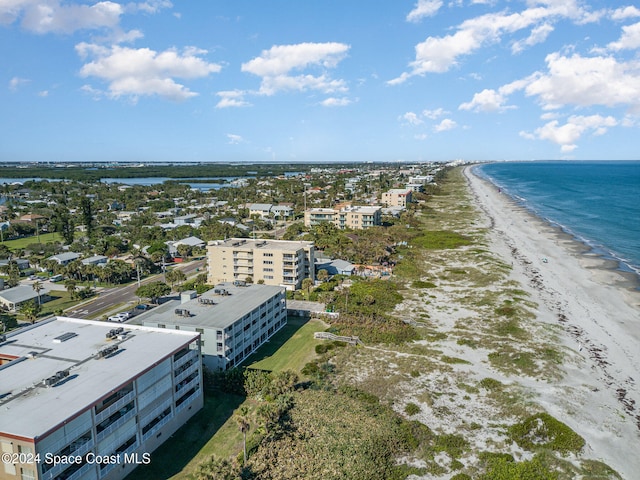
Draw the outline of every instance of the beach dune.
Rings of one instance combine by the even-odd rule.
[[[466,167],[465,173],[478,207],[487,214],[490,224],[491,249],[512,265],[512,277],[527,289],[538,306],[537,320],[557,326],[558,340],[568,353],[563,369],[566,373],[561,380],[529,387],[537,402],[553,415],[560,419],[586,439],[588,456],[604,461],[627,479],[639,478],[640,466],[640,343],[640,292],[631,277],[616,269],[616,264],[589,253],[587,247],[552,225],[535,216],[493,185],[476,174],[475,167]]]

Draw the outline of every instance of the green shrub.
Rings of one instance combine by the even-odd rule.
[[[489,461],[487,471],[477,479],[479,480],[558,480],[558,473],[550,470],[548,467],[544,466],[537,456],[531,460],[522,462],[514,462],[505,458],[496,457]]]
[[[411,286],[414,288],[420,288],[418,289],[425,288],[436,288],[436,284],[432,282],[416,280],[412,282]]]
[[[510,437],[521,447],[530,450],[534,450],[540,448],[545,448],[560,452],[564,454],[571,452],[577,453],[584,447],[585,443],[584,439],[572,430],[565,424],[546,413],[540,413],[529,417],[522,422],[514,425],[509,428]]]
[[[416,414],[420,412],[421,410],[419,406],[414,403],[409,402],[405,407],[404,411],[407,415],[411,416]]]
[[[449,231],[427,231],[421,236],[416,238],[411,241],[412,244],[420,248],[429,249],[451,249],[471,244],[471,239],[455,232]]]
[[[462,473],[459,473],[450,478],[452,479],[450,480],[472,480],[470,476],[466,474]]]
[[[487,390],[492,391],[499,391],[503,388],[503,384],[499,381],[495,379],[487,377],[483,379],[479,382],[479,386]]]
[[[326,353],[328,349],[326,344],[322,343],[324,344],[319,344],[315,346],[315,352],[318,354],[322,354]]]

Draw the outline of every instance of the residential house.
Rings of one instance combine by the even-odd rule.
[[[0,291],[0,307],[11,312],[17,312],[23,304],[32,301],[38,302],[38,296],[40,299],[40,303],[44,303],[50,300],[49,289],[43,288],[39,293],[34,290],[31,285],[19,285],[15,287]]]
[[[52,260],[56,261],[60,265],[65,266],[72,262],[81,258],[81,255],[75,252],[66,252],[62,253],[48,257],[48,260]]]

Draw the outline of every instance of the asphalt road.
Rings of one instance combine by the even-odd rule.
[[[137,282],[136,283],[123,287],[108,288],[101,291],[95,299],[87,303],[82,304],[71,310],[66,310],[65,315],[76,318],[95,319],[97,315],[102,316],[113,313],[111,310],[121,310],[124,305],[129,305],[132,307],[137,304],[139,299],[135,294],[135,292],[139,286]],[[174,267],[183,271],[188,278],[200,272],[205,264],[205,260],[197,260],[183,265],[179,264]],[[163,280],[163,275],[159,274],[146,278],[139,283],[142,285]]]

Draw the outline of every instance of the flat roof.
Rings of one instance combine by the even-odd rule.
[[[272,249],[291,250],[295,248],[307,248],[312,246],[315,244],[310,241],[298,241],[276,240],[238,238],[237,238],[232,238],[225,240],[220,240],[212,241],[207,244],[210,246],[224,247],[231,248],[236,247],[240,249],[244,249],[248,248],[257,249],[261,248],[268,249]]]
[[[11,333],[0,347],[0,355],[6,358],[17,357],[17,359],[0,367],[0,433],[35,439],[55,428],[138,376],[198,337],[196,333],[61,317],[57,317]],[[58,384],[50,387],[43,386],[42,381],[67,368],[70,375]],[[107,340],[106,335],[111,329],[122,327],[126,333],[123,339]],[[101,358],[96,356],[99,350],[117,344],[119,349],[111,357]]]
[[[146,325],[155,325],[159,324],[187,326],[195,328],[210,328],[223,329],[231,325],[239,319],[276,295],[285,291],[285,287],[267,285],[249,284],[245,286],[234,286],[231,282],[219,284],[199,297],[182,303],[178,300],[169,301],[140,315],[135,319]],[[176,309],[188,310],[189,316],[176,314]],[[216,289],[225,289],[229,295],[220,295],[215,293]]]

